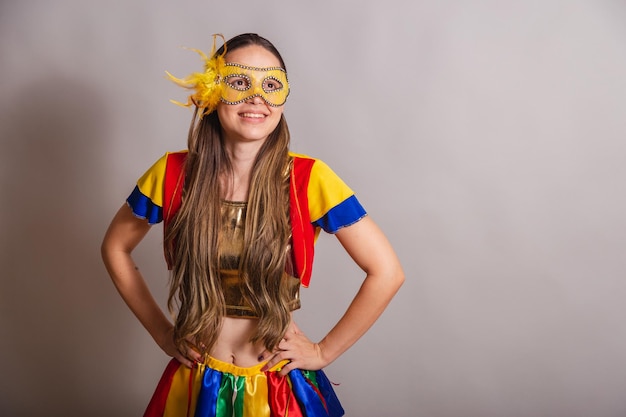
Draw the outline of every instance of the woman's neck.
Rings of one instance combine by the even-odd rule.
[[[230,143],[226,142],[225,146],[231,162],[232,170],[232,178],[224,174],[222,180],[222,188],[224,191],[224,199],[232,201],[247,201],[248,191],[250,179],[250,175],[259,150],[262,144],[256,143]]]

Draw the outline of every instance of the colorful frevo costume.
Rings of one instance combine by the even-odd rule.
[[[277,374],[286,361],[266,371],[261,371],[265,363],[246,369],[208,356],[205,361],[189,369],[173,358],[166,368],[145,413],[145,417],[179,417],[183,416],[210,417],[329,417],[342,416],[344,411],[328,379],[322,370],[314,371],[294,369],[285,378]],[[350,188],[321,160],[290,152],[290,223],[292,231],[290,269],[289,274],[295,282],[292,309],[299,308],[298,287],[309,285],[312,271],[315,242],[321,230],[333,233],[360,220],[367,214]],[[257,94],[272,105],[284,105],[289,90],[286,75],[281,68],[264,69],[225,64],[222,55],[216,57],[212,50],[212,59],[205,58],[205,75],[222,84],[217,103],[193,83],[188,86],[196,91],[189,103],[205,109],[207,114],[214,110],[219,100],[232,105]],[[127,201],[134,214],[152,224],[163,222],[165,230],[180,207],[184,184],[185,163],[187,150],[165,154],[141,176]],[[221,271],[227,304],[227,316],[254,317],[254,312],[236,295],[237,285],[236,266],[233,270]],[[224,202],[222,212],[235,213],[235,217],[245,216],[246,202]],[[224,85],[225,79],[232,81],[237,90]],[[227,294],[235,290],[230,300]]]

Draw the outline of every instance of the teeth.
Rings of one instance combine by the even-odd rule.
[[[266,117],[262,114],[254,113],[244,113],[243,112],[242,117],[255,118],[262,118]]]

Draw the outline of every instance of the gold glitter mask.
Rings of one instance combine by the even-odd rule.
[[[227,104],[238,104],[257,96],[260,97],[268,104],[275,107],[282,106],[286,101],[289,91],[289,86],[286,73],[281,67],[269,67],[263,68],[251,67],[235,63],[227,63],[220,72],[223,85],[221,92],[221,100]]]

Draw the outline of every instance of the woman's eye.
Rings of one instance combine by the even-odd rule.
[[[263,87],[264,91],[269,92],[280,90],[282,88],[282,84],[278,81],[274,79],[265,79]]]
[[[248,79],[244,77],[238,76],[230,76],[226,78],[226,82],[233,88],[237,89],[238,90],[244,90],[248,88],[250,84]]]

